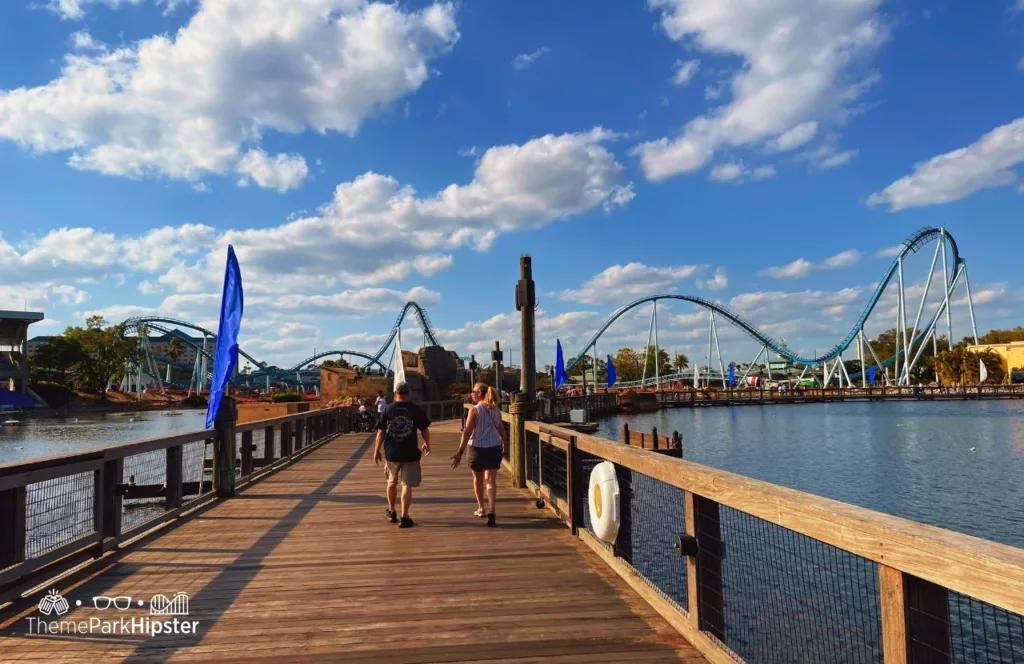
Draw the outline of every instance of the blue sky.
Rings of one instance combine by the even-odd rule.
[[[326,348],[374,349],[407,298],[427,307],[443,343],[465,354],[481,353],[497,339],[516,353],[513,290],[519,253],[532,253],[541,297],[540,338],[543,365],[556,334],[572,351],[620,304],[641,295],[670,291],[718,299],[803,351],[829,347],[848,331],[891,258],[884,253],[921,226],[947,226],[969,264],[980,328],[1020,324],[1021,185],[1015,171],[1024,157],[1024,13],[1010,0],[970,3],[947,0],[766,0],[751,11],[742,0],[660,0],[608,3],[526,3],[509,1],[381,4],[354,0],[41,0],[15,0],[0,7],[0,307],[44,309],[48,320],[32,331],[46,334],[98,311],[111,320],[157,312],[215,326],[226,242],[238,249],[248,296],[243,348],[281,365]],[[678,304],[659,315],[661,343],[700,358],[706,353],[706,316]],[[601,351],[645,343],[649,312],[640,311],[613,327]],[[738,335],[722,329],[725,359],[744,360],[756,350]],[[908,288],[921,287],[932,254],[925,250],[908,264]],[[954,336],[968,331],[966,307],[955,305]],[[871,327],[891,327],[896,317],[884,310]]]

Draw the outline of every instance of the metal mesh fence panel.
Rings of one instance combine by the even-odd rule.
[[[567,471],[566,464],[566,455],[565,451],[547,443],[541,442],[542,478],[543,485],[548,487],[553,495],[564,501],[566,497],[566,475]]]
[[[526,474],[527,479],[537,484],[539,483],[539,435],[531,431],[525,431]]]
[[[203,482],[212,480],[212,475],[205,467],[206,458],[212,459],[212,446],[205,441],[197,441],[183,445],[183,453],[182,474],[184,485],[183,496],[185,500],[198,497],[202,492]]]
[[[748,514],[719,505],[722,552],[720,563],[722,596],[721,631],[712,628],[711,633],[746,661],[785,664],[833,662],[838,663],[882,663],[881,626],[877,565],[873,562]],[[710,611],[715,604],[715,598],[701,597],[701,611]],[[708,542],[701,541],[702,550],[708,548]],[[717,616],[707,615],[713,624]]]
[[[159,487],[165,484],[167,450],[157,450],[151,452],[125,457],[123,461],[123,480],[130,485],[141,487]],[[158,516],[164,511],[165,499],[162,495],[151,498],[125,498],[122,502],[121,525],[122,530],[126,530]]]
[[[26,559],[42,555],[78,538],[94,532],[94,472],[86,472],[30,484],[26,490],[26,540],[25,555]]]
[[[933,654],[952,655],[952,660],[959,664],[1024,664],[1024,616],[1006,610],[956,592],[949,592],[949,631],[951,636],[949,651],[942,647]],[[917,655],[918,643],[911,643],[912,655]],[[912,656],[911,663],[924,660],[924,656],[916,660]]]

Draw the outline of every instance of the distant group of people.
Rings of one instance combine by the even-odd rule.
[[[399,382],[395,387],[395,402],[385,405],[377,421],[373,457],[375,464],[385,466],[387,507],[385,517],[400,528],[412,528],[415,524],[410,515],[413,489],[420,486],[422,478],[421,460],[430,455],[430,420],[422,408],[410,400],[410,390],[407,383]],[[475,406],[469,410],[458,450],[450,458],[451,469],[457,469],[465,458],[473,474],[473,489],[477,504],[474,517],[485,518],[488,526],[496,526],[496,478],[508,441],[501,419],[498,392],[484,383],[476,383],[470,396]],[[417,441],[422,436],[422,447]],[[377,403],[384,397],[381,393]]]
[[[378,395],[371,410],[368,399],[364,398],[360,400],[359,413],[360,431],[370,431],[375,429],[388,404],[385,396],[382,391],[378,391]]]

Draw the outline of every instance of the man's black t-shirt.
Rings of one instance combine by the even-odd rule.
[[[378,429],[385,431],[384,444],[384,454],[387,461],[399,463],[420,461],[421,453],[417,443],[417,430],[422,431],[430,426],[430,420],[422,409],[415,403],[408,401],[395,401],[386,407],[378,423]]]

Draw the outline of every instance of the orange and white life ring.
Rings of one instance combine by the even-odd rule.
[[[596,465],[590,474],[589,489],[589,510],[591,526],[597,537],[606,543],[614,543],[620,526],[620,494],[614,465],[607,460]]]

